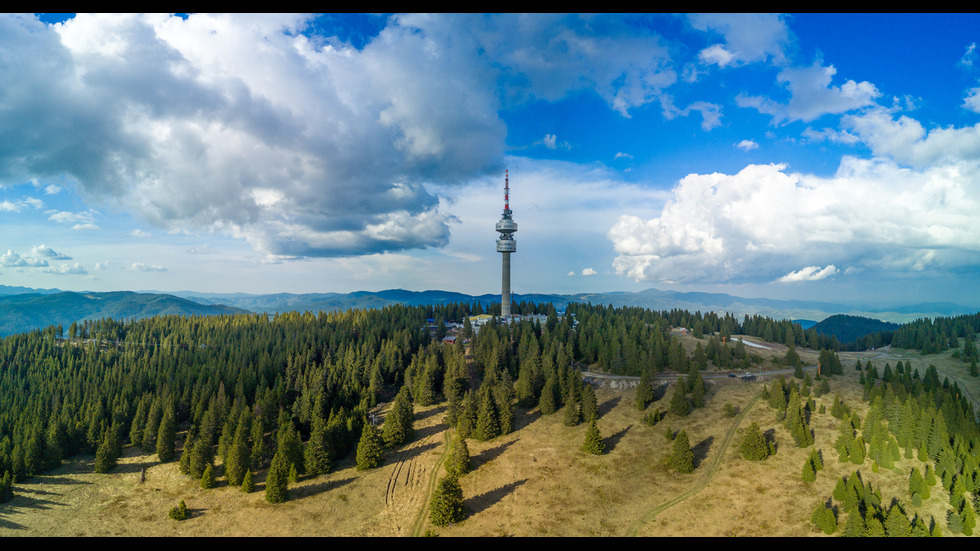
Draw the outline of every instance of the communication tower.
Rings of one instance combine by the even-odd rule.
[[[509,206],[509,174],[505,170],[505,203],[502,218],[496,224],[496,230],[500,235],[496,242],[497,251],[502,253],[502,284],[501,317],[507,319],[511,315],[510,254],[516,251],[516,241],[512,235],[519,229],[512,217],[512,212]]]

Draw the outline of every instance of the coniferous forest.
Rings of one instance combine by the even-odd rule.
[[[455,430],[448,479],[456,479],[470,470],[466,438],[487,441],[514,430],[515,408],[537,408],[544,416],[564,409],[563,424],[589,426],[581,450],[602,456],[605,446],[594,422],[599,415],[593,388],[582,381],[582,367],[641,378],[634,404],[642,413],[654,399],[650,377],[663,371],[682,375],[661,408],[646,414],[645,423],[655,425],[669,413],[683,418],[704,405],[708,393],[701,373],[711,363],[717,370],[749,369],[761,360],[730,335],[750,335],[788,346],[784,365],[797,368],[796,381],[767,385],[764,396],[799,448],[814,446],[809,420],[816,412],[812,397],[827,392],[826,378],[844,370],[826,339],[791,322],[752,317],[572,304],[561,316],[552,305],[520,303],[513,308],[519,314],[543,314],[542,321],[490,322],[476,332],[467,321],[454,345],[440,340],[446,324],[482,311],[479,305],[400,306],[332,313],[194,317],[166,316],[126,322],[103,320],[72,325],[66,336],[58,326],[0,339],[0,502],[10,500],[19,484],[77,454],[94,455],[93,470],[111,474],[124,446],[138,447],[161,462],[178,462],[181,472],[200,481],[201,488],[213,488],[218,477],[251,492],[253,472],[265,471],[265,499],[273,504],[289,500],[289,485],[300,476],[326,474],[339,459],[356,456],[358,470],[380,466],[387,451],[413,440],[413,407],[445,404],[445,422]],[[907,366],[886,367],[882,377],[870,362],[856,365],[870,410],[863,420],[837,399],[830,413],[841,420],[836,456],[859,466],[867,458],[889,470],[901,456],[935,462],[933,471],[910,474],[909,504],[929,497],[929,480],[938,480],[951,495],[952,526],[964,534],[972,529],[975,514],[968,498],[980,490],[980,436],[969,401],[931,368],[922,377]],[[902,509],[906,523],[899,522],[893,503],[863,483],[857,470],[812,518],[817,528],[827,531],[839,521],[848,533],[873,534],[879,524],[888,532],[929,533],[936,527]],[[973,346],[970,320],[916,324],[895,332],[896,341],[946,331],[965,333],[964,352]],[[684,474],[694,469],[688,433],[668,430],[671,469]],[[756,462],[777,452],[773,439],[754,426],[742,444],[741,456]],[[822,350],[819,361],[825,370],[819,385],[802,375],[795,346]],[[814,449],[803,466],[803,481],[814,481],[827,458]],[[698,341],[692,354],[671,333],[677,327],[687,328]],[[437,514],[458,522],[459,503],[439,503]],[[455,500],[459,490],[447,480],[446,493]],[[382,403],[391,404],[384,419],[376,416]],[[177,506],[173,518],[187,514]]]

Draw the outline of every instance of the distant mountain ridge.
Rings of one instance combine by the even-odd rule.
[[[382,308],[393,304],[418,305],[457,303],[480,304],[485,308],[500,301],[500,294],[471,295],[459,292],[436,290],[414,291],[398,289],[344,293],[275,293],[271,294],[175,292],[154,291],[99,293],[90,292],[76,293],[50,289],[0,286],[0,336],[59,323],[67,327],[71,322],[106,317],[129,319],[167,314],[206,315],[247,312],[271,314],[290,311],[311,312],[345,310],[355,308]],[[560,311],[572,302],[646,308],[654,310],[679,310],[726,313],[738,316],[759,315],[779,320],[822,320],[837,313],[879,319],[884,322],[903,323],[919,319],[975,313],[980,309],[944,302],[925,303],[884,307],[815,301],[741,297],[720,293],[668,291],[651,288],[642,291],[563,294],[512,294],[513,302],[553,303]]]
[[[128,320],[163,315],[211,315],[251,313],[243,309],[222,305],[207,305],[172,295],[139,293],[124,291],[100,293],[81,293],[62,291],[47,294],[35,293],[0,295],[0,336],[4,336],[60,324],[66,331],[72,322],[110,318],[118,320]]]

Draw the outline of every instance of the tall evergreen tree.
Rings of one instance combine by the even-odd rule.
[[[356,466],[358,470],[365,470],[374,468],[380,466],[383,459],[384,449],[384,442],[380,432],[370,423],[365,423],[362,430],[362,434],[359,442],[357,446],[356,457]]]
[[[95,472],[100,473],[106,473],[116,466],[118,457],[115,453],[116,445],[114,432],[111,430],[107,430],[102,442],[99,447],[96,453],[94,465]]]
[[[694,454],[691,448],[686,431],[681,430],[674,439],[671,452],[668,457],[668,466],[675,471],[682,473],[689,473],[694,471]]]
[[[176,424],[174,418],[173,412],[168,409],[162,416],[159,426],[156,441],[156,451],[159,461],[164,462],[168,462],[173,460],[176,454]]]
[[[605,449],[605,444],[597,427],[596,418],[592,417],[590,420],[589,426],[586,432],[582,449],[588,453],[595,455],[600,455],[604,453]]]
[[[452,442],[446,462],[446,470],[448,475],[458,478],[468,473],[471,468],[471,460],[468,447],[465,440],[457,434],[453,438]]]
[[[465,517],[462,490],[457,479],[450,475],[439,480],[430,502],[430,522],[437,526],[446,526],[450,524],[461,522]]]
[[[265,498],[267,502],[275,504],[285,502],[288,498],[288,478],[290,465],[289,460],[278,451],[274,456],[266,476]]]

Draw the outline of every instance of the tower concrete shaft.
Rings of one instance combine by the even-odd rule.
[[[501,317],[508,318],[511,314],[511,253],[516,252],[516,241],[513,236],[517,229],[517,224],[513,221],[512,212],[509,206],[509,173],[505,171],[505,204],[502,218],[496,223],[496,231],[500,234],[496,243],[497,251],[502,253],[502,278]]]

